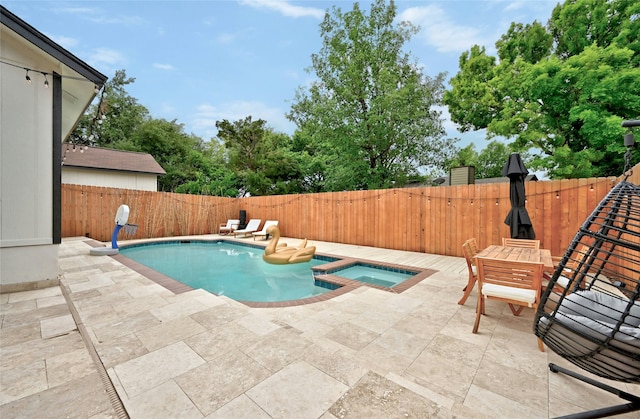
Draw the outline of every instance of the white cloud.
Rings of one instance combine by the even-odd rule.
[[[513,2],[508,2],[504,8],[505,11],[518,11],[524,9],[526,6],[524,2],[515,1]]]
[[[258,9],[270,9],[278,12],[285,16],[297,18],[302,17],[313,17],[319,19],[324,19],[325,11],[317,8],[298,6],[291,4],[287,1],[283,0],[240,0],[239,4],[249,6]]]
[[[233,42],[237,39],[237,35],[236,34],[225,32],[227,33],[223,33],[219,34],[216,38],[216,41],[221,44],[229,44]]]
[[[148,23],[142,18],[137,16],[96,16],[89,19],[91,21],[95,23],[102,24],[113,24],[129,26],[143,26]]]
[[[73,14],[81,14],[83,15],[92,14],[96,13],[96,9],[87,7],[65,7],[67,8],[63,8],[59,9],[59,12]]]
[[[171,104],[167,102],[162,102],[160,105],[160,111],[163,115],[167,115],[172,116],[176,114],[177,109]]]
[[[66,49],[71,49],[77,46],[79,43],[77,39],[65,36],[57,36],[53,35],[45,34],[55,42],[60,45]]]
[[[461,52],[469,49],[475,44],[489,46],[495,42],[489,39],[484,31],[479,27],[460,25],[448,16],[444,9],[437,5],[429,5],[418,7],[411,7],[399,14],[398,19],[402,21],[408,21],[421,27],[418,37],[422,38],[428,45],[433,46],[438,52]]]
[[[173,66],[169,64],[155,63],[154,62],[153,67],[162,70],[168,70],[166,71],[174,70],[174,66]]]
[[[138,16],[132,15],[122,15],[118,16],[114,15],[110,15],[99,8],[81,7],[67,7],[65,8],[57,9],[55,13],[60,13],[76,15],[95,23],[104,24],[121,24],[134,26],[138,26],[146,23],[144,19]]]
[[[266,121],[268,126],[277,131],[292,134],[295,128],[293,124],[287,120],[282,109],[270,107],[263,103],[258,101],[234,101],[217,105],[203,104],[197,107],[196,112],[189,122],[189,125],[196,135],[202,136],[206,140],[216,136],[217,132],[215,125],[216,121],[220,121],[224,119],[231,121],[236,121],[251,116],[253,120],[262,119]]]
[[[248,26],[249,27],[238,28],[234,31],[228,31],[220,32],[215,38],[216,42],[223,45],[237,43],[244,41],[246,43],[247,39],[251,39],[256,36],[256,31],[254,27]]]
[[[123,54],[116,50],[111,49],[107,48],[98,48],[93,51],[89,56],[88,60],[95,68],[107,67],[112,70],[116,68],[123,68],[127,61]]]

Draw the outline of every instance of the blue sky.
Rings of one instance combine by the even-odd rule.
[[[310,82],[314,76],[304,71],[311,66],[311,55],[320,51],[319,25],[326,10],[336,6],[345,11],[352,10],[353,1],[262,0],[138,1],[3,1],[2,4],[25,21],[110,78],[116,70],[125,69],[128,76],[137,79],[126,90],[149,110],[154,118],[174,119],[185,126],[185,131],[209,139],[216,135],[215,121],[225,119],[232,121],[251,115],[255,119],[262,118],[275,130],[292,134],[296,127],[283,116],[289,110],[297,88]],[[431,76],[447,71],[447,81],[457,73],[460,54],[475,44],[483,45],[493,54],[495,41],[507,30],[511,22],[530,23],[536,20],[546,24],[557,1],[537,0],[505,1],[492,0],[440,1],[420,1],[396,1],[399,20],[408,20],[422,28],[405,47],[423,68],[424,73]],[[460,135],[452,122],[446,121],[447,135],[463,138],[462,147],[472,140],[480,150],[485,144],[483,132]],[[367,9],[371,1],[360,1],[361,7]]]

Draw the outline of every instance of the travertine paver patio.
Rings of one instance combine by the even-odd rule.
[[[60,248],[61,287],[1,295],[0,376],[0,417],[112,417],[129,415],[134,418],[372,418],[441,417],[544,418],[622,403],[617,397],[567,377],[548,372],[547,365],[550,361],[576,369],[551,352],[539,353],[531,328],[532,309],[515,318],[504,304],[489,302],[478,334],[471,333],[475,307],[475,291],[464,307],[456,304],[467,277],[464,259],[329,243],[314,242],[320,252],[436,269],[436,273],[399,295],[364,286],[325,302],[282,308],[254,308],[198,289],[177,295],[107,256],[89,256],[90,245],[82,238],[65,239]],[[609,383],[633,394],[640,394],[638,385]],[[640,414],[630,413],[622,417],[640,418]],[[85,333],[89,349],[79,332]],[[119,399],[127,411],[120,410]]]

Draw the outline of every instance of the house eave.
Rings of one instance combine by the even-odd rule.
[[[57,60],[63,63],[71,69],[98,86],[104,85],[108,77],[88,65],[70,52],[60,46],[30,25],[8,10],[4,6],[0,5],[0,10],[2,18],[2,24],[16,33]]]

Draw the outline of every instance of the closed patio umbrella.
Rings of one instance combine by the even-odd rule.
[[[529,173],[521,159],[520,153],[512,153],[509,157],[502,171],[503,176],[508,176],[510,180],[510,196],[511,208],[504,222],[510,226],[510,230],[511,238],[530,239],[535,239],[535,234],[530,217],[525,207],[525,189],[524,180],[528,173]]]

